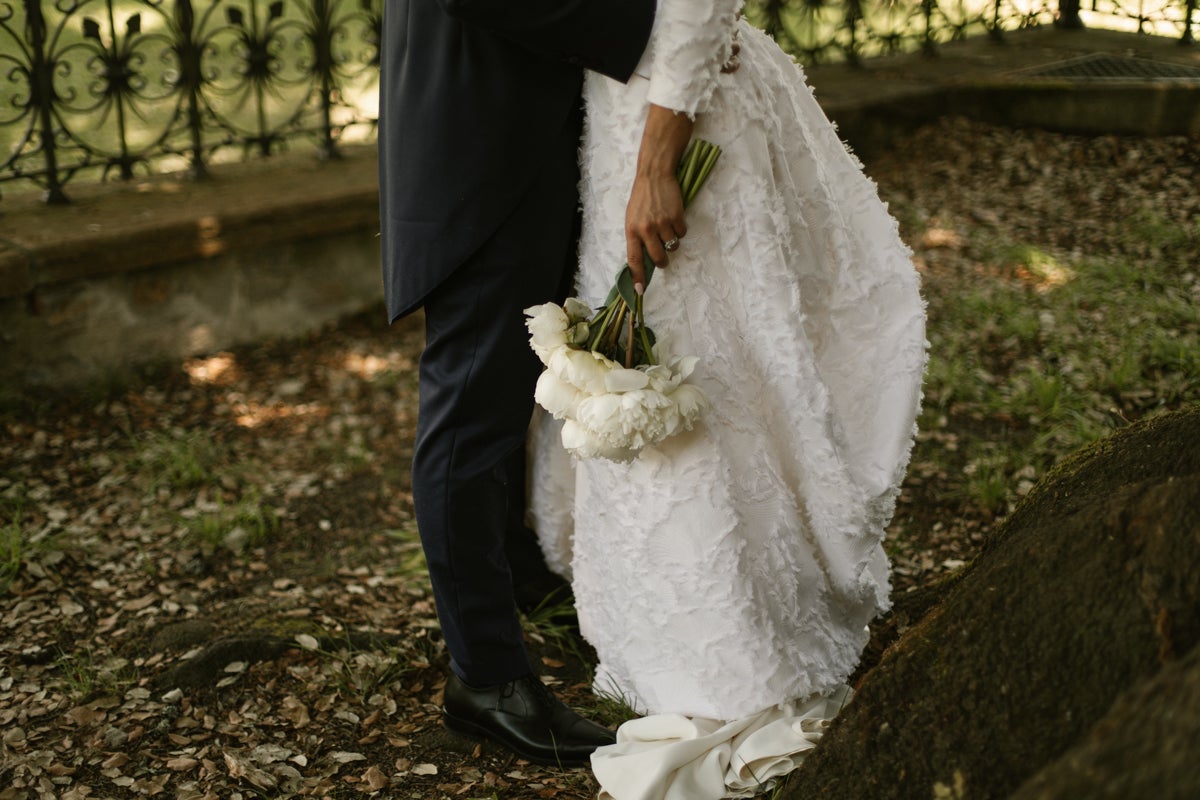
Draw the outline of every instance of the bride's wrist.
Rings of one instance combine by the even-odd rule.
[[[638,157],[637,172],[639,176],[669,176],[673,178],[680,158],[690,139],[694,125],[694,120],[686,114],[661,106],[651,104],[648,113]]]

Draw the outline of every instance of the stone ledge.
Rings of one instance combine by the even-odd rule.
[[[350,149],[342,159],[322,162],[310,156],[290,155],[253,163],[216,165],[209,180],[195,182],[172,176],[158,176],[123,184],[69,186],[72,204],[49,207],[31,194],[0,200],[0,298],[19,297],[39,289],[74,281],[207,258],[249,247],[378,228],[377,165],[373,146]]]
[[[372,146],[349,149],[341,160],[321,162],[309,155],[289,155],[261,161],[215,166],[211,180],[197,182],[162,175],[126,183],[68,186],[72,204],[49,207],[31,193],[0,201],[0,376],[0,397],[118,377],[138,365],[161,358],[176,359],[273,337],[299,335],[342,315],[363,310],[382,296],[378,240],[377,161]]]
[[[850,144],[863,155],[886,147],[891,139],[939,115],[953,114],[1016,127],[1036,127],[1078,134],[1116,134],[1146,136],[1179,135],[1200,138],[1200,85],[1149,80],[1118,82],[1075,82],[1031,77],[1029,70],[1096,53],[1122,54],[1160,62],[1200,68],[1200,48],[1179,46],[1177,39],[1108,30],[1064,30],[1045,26],[1006,33],[1000,43],[980,36],[940,45],[934,57],[913,53],[869,59],[858,69],[839,64],[810,67],[807,71],[819,102]]]

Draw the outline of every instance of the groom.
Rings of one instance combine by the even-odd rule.
[[[382,36],[379,144],[383,278],[390,321],[424,306],[427,339],[419,370],[420,404],[413,467],[413,492],[418,524],[452,668],[445,690],[444,720],[450,728],[496,740],[531,761],[567,765],[585,764],[592,750],[613,740],[608,730],[579,717],[546,690],[531,668],[518,619],[506,540],[524,534],[524,445],[539,364],[528,347],[522,309],[564,297],[570,287],[576,256],[578,151],[581,128],[580,93],[584,67],[626,81],[642,55],[654,14],[655,0],[387,0]]]

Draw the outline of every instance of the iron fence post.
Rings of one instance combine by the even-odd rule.
[[[1080,16],[1080,10],[1081,4],[1080,0],[1059,0],[1058,10],[1058,14],[1054,22],[1055,26],[1063,29],[1074,30],[1083,29],[1084,25]]]
[[[933,35],[933,25],[932,21],[934,8],[936,7],[936,0],[922,0],[922,13],[924,21],[924,29],[921,49],[923,54],[927,56],[933,56],[937,55],[936,45]]]
[[[987,29],[989,38],[994,42],[1004,42],[1004,35],[1001,26],[1001,19],[1000,17],[1002,0],[995,0],[993,8],[993,16],[991,25]]]
[[[849,41],[845,54],[848,63],[856,67],[861,67],[861,60],[859,56],[858,31],[858,26],[863,17],[862,9],[859,0],[846,0],[846,8],[844,18],[844,22],[849,32]]]
[[[46,187],[44,198],[47,204],[67,204],[69,200],[63,190],[58,171],[56,147],[56,134],[53,123],[53,65],[47,57],[45,49],[46,41],[46,23],[40,6],[41,0],[24,0],[26,12],[26,34],[31,48],[31,91],[30,104],[37,109],[40,145],[45,163]]]
[[[176,0],[174,14],[176,27],[174,48],[180,63],[179,88],[186,93],[186,120],[190,149],[188,175],[195,180],[209,177],[203,153],[202,120],[200,112],[200,92],[203,81],[201,62],[202,48],[196,37],[195,24],[195,14],[191,0]]]
[[[126,111],[126,95],[131,89],[132,71],[129,61],[130,40],[140,34],[140,15],[134,15],[127,22],[123,40],[117,27],[113,0],[106,0],[106,11],[111,41],[106,47],[98,27],[93,29],[85,24],[85,37],[93,38],[101,52],[104,64],[105,94],[111,97],[116,113],[117,134],[120,154],[107,160],[109,166],[118,166],[122,180],[131,180],[133,176],[133,165],[138,159],[130,153],[128,134],[129,128]]]
[[[314,61],[312,70],[319,79],[320,87],[321,127],[318,154],[323,159],[331,160],[340,158],[333,131],[332,114],[334,88],[333,73],[335,68],[332,43],[334,32],[332,17],[333,11],[329,0],[313,0],[312,29],[308,32],[314,49]]]

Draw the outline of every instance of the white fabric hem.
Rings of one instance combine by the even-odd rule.
[[[720,721],[673,714],[658,714],[631,720],[618,728],[616,744],[598,749],[591,758],[593,771],[601,787],[598,800],[717,800],[721,798],[750,798],[768,789],[774,780],[796,769],[822,736],[830,721],[850,699],[851,690],[845,686],[827,695],[768,708],[756,714],[733,721]]]

